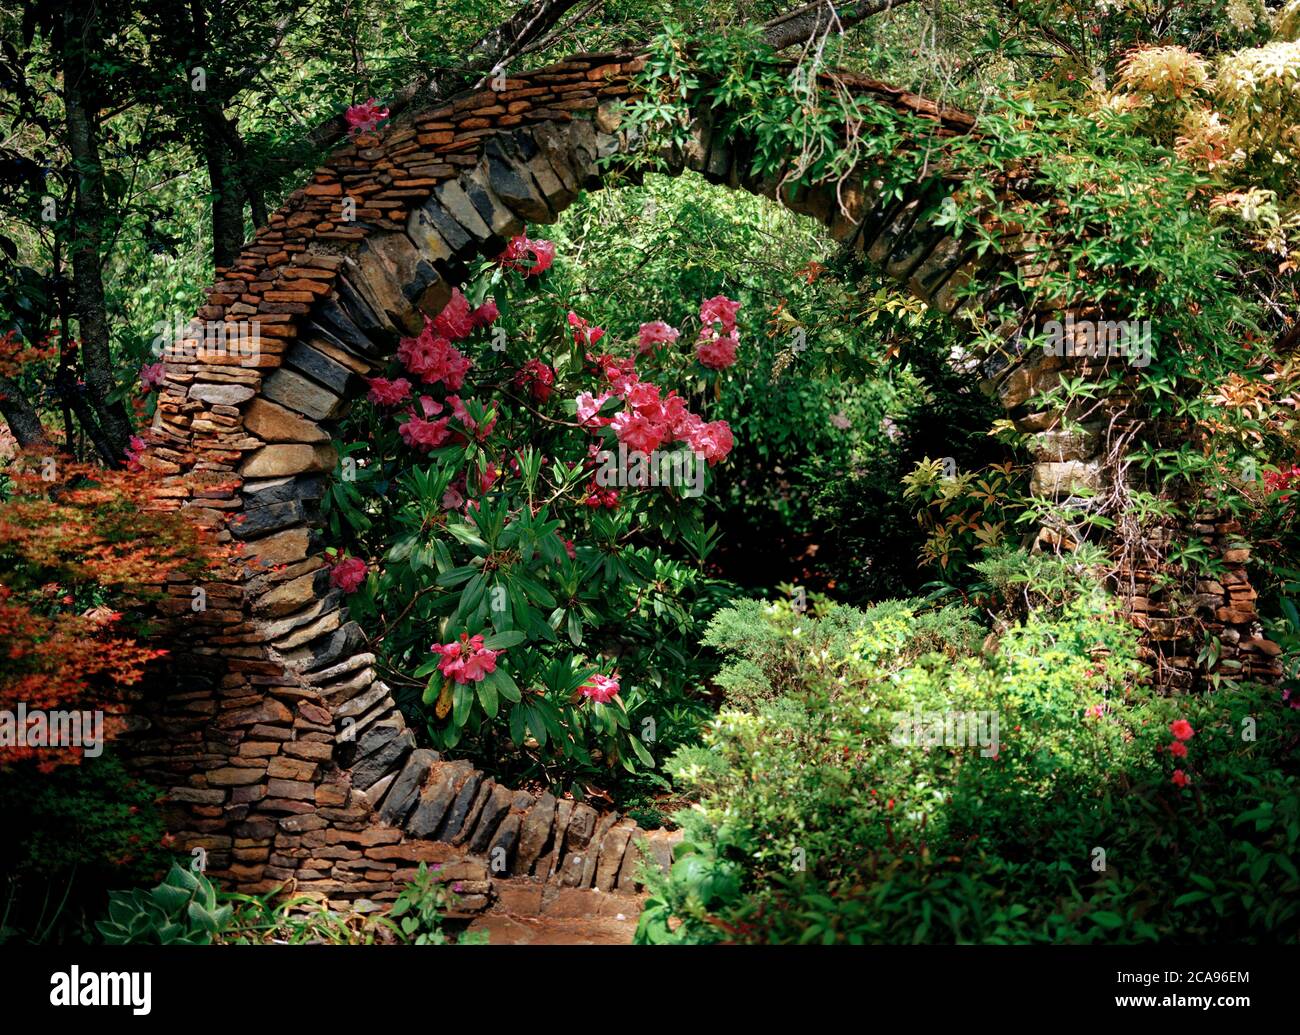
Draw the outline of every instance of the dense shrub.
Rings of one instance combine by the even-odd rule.
[[[911,647],[927,621],[905,605],[867,612],[851,644],[828,622],[746,604],[714,621],[736,639],[735,653],[783,693],[748,710],[725,709],[706,734],[706,748],[681,751],[671,762],[675,777],[701,799],[683,821],[687,834],[668,878],[658,882],[640,923],[642,941],[1127,941],[1296,940],[1300,935],[1299,883],[1293,859],[1300,844],[1300,806],[1294,762],[1300,715],[1280,703],[1276,690],[1248,686],[1197,697],[1160,697],[1136,681],[1135,634],[1098,589],[1004,631],[994,654],[915,654]],[[934,742],[934,717],[989,712],[964,743]]]

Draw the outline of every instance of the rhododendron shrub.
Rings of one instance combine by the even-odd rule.
[[[700,371],[691,341],[662,321],[631,313],[622,332],[601,326],[546,288],[554,245],[520,236],[471,283],[458,287],[418,333],[400,341],[390,368],[370,377],[364,404],[349,419],[339,475],[326,494],[326,517],[340,557],[330,579],[348,594],[353,614],[373,632],[402,705],[425,716],[424,732],[435,747],[482,753],[498,775],[512,767],[555,778],[651,768],[665,736],[684,735],[700,713],[697,630],[727,590],[703,571],[719,533],[706,522],[708,482],[723,471],[736,439],[726,421],[708,418],[708,396],[695,394]],[[736,333],[739,304],[720,296],[700,304],[701,322],[690,334]],[[653,453],[656,478],[628,473],[636,463],[648,472]],[[626,473],[609,472],[618,457],[631,457]]]

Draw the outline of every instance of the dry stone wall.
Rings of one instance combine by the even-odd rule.
[[[341,596],[330,587],[318,518],[327,478],[337,464],[330,429],[362,392],[363,376],[385,367],[402,336],[416,333],[445,304],[471,258],[496,252],[528,223],[548,223],[584,189],[601,186],[604,160],[633,153],[639,142],[619,127],[616,105],[630,94],[642,61],[636,54],[586,54],[411,115],[338,149],[219,275],[184,339],[170,352],[150,446],[140,461],[159,475],[159,505],[179,509],[242,552],[226,579],[204,585],[206,607],[194,610],[195,586],[171,583],[166,608],[174,622],[173,662],[164,690],[148,698],[133,749],[139,768],[167,788],[168,821],[180,848],[206,850],[212,876],[250,892],[286,886],[336,902],[390,899],[423,861],[460,886],[467,910],[507,901],[574,908],[574,895],[635,893],[639,859],[667,865],[672,837],[584,804],[504,788],[468,765],[419,748],[376,669],[367,631],[348,618]],[[669,156],[672,169],[693,169],[714,182],[770,196],[826,224],[834,236],[943,313],[972,316],[1011,298],[1013,286],[970,295],[962,287],[997,263],[1015,263],[1018,254],[980,257],[925,219],[933,187],[886,198],[880,170],[865,169],[842,185],[791,189],[750,177],[744,140],[714,134],[703,116],[687,149]],[[1013,341],[1006,355],[972,360],[972,370],[1002,401],[1019,427],[1037,434],[1036,492],[1062,500],[1102,483],[1100,435],[1061,436],[1032,400],[1073,361],[1016,353]],[[1231,633],[1245,672],[1261,672],[1244,569],[1228,583],[1204,586],[1205,603]],[[922,117],[941,135],[972,132],[971,117],[861,77],[846,76],[845,86]],[[1161,620],[1159,600],[1143,584],[1140,613],[1153,631]],[[231,333],[256,327],[257,349],[231,346]],[[1234,529],[1209,521],[1207,535],[1230,538]]]

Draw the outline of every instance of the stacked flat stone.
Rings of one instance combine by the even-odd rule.
[[[165,609],[174,619],[173,663],[163,691],[141,706],[150,728],[133,742],[136,765],[169,790],[166,819],[181,849],[205,849],[212,875],[241,890],[259,892],[283,885],[336,902],[392,899],[420,861],[440,864],[443,879],[459,881],[470,909],[512,897],[635,893],[640,854],[667,866],[671,834],[643,831],[615,813],[501,787],[468,765],[419,749],[366,647],[368,638],[329,583],[318,514],[327,475],[337,463],[331,435],[370,375],[386,367],[399,342],[441,309],[473,258],[497,252],[529,223],[551,223],[582,189],[601,186],[604,161],[634,154],[642,142],[620,126],[616,106],[630,95],[643,56],[589,53],[418,112],[339,148],[219,275],[184,344],[216,344],[225,325],[256,324],[260,352],[168,360],[146,465],[159,474],[158,506],[179,509],[243,552],[226,578],[206,584],[206,608],[195,611],[193,585],[172,581]],[[977,276],[1036,262],[1033,243],[982,257],[924,218],[942,185],[887,193],[881,169],[861,169],[842,184],[792,188],[749,175],[749,144],[733,135],[714,134],[709,113],[701,113],[688,147],[666,156],[669,171],[696,170],[711,181],[769,196],[828,225],[830,233],[941,312],[977,321],[994,305],[1027,308],[1016,287],[1003,284],[975,295],[963,290]],[[1056,415],[1036,412],[1031,402],[1071,361],[1017,352],[1013,341],[996,355],[974,358],[972,373],[1000,398],[1019,427],[1038,436],[1035,490],[1059,500],[1102,483],[1098,435],[1061,436]],[[972,132],[972,117],[862,77],[843,76],[844,87],[922,118],[939,136]],[[1244,569],[1237,568],[1214,613],[1244,653],[1256,648]]]

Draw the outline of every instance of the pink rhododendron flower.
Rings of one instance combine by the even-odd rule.
[[[440,502],[445,510],[457,510],[465,505],[465,498],[462,491],[464,487],[463,482],[458,480],[447,487]]]
[[[362,133],[373,131],[381,121],[389,117],[389,109],[380,105],[375,98],[371,97],[368,101],[350,106],[345,113],[345,119],[349,127],[349,132],[354,137]]]
[[[1181,741],[1174,741],[1169,744],[1168,749],[1171,755],[1178,758],[1185,758],[1188,754],[1188,749],[1186,744]]]
[[[702,332],[696,344],[696,354],[700,363],[709,369],[721,370],[735,364],[738,344],[737,333],[734,328],[725,334],[718,335],[708,331]]]
[[[607,703],[620,691],[619,683],[613,678],[598,673],[593,675],[584,683],[580,689],[581,694],[599,703]]]
[[[448,425],[450,418],[444,416],[436,420],[430,419],[442,412],[443,407],[429,396],[421,395],[418,401],[423,416],[417,415],[414,408],[408,409],[409,419],[399,426],[399,435],[408,447],[427,452],[444,444],[451,435]]]
[[[561,541],[570,560],[576,560],[576,548],[573,540],[562,538],[557,531],[557,536]]]
[[[1175,738],[1180,741],[1185,741],[1191,739],[1195,732],[1189,721],[1185,719],[1180,719],[1173,721],[1170,725],[1170,731]]]
[[[535,402],[544,403],[550,398],[555,377],[553,370],[539,359],[534,358],[527,361],[515,376],[513,382],[516,388],[529,394]]]
[[[653,322],[641,324],[639,330],[639,353],[647,353],[659,346],[673,343],[680,337],[680,332],[663,321],[653,321]]]
[[[625,410],[615,415],[611,424],[619,441],[627,445],[628,449],[648,453],[654,450],[668,438],[669,430],[666,425],[652,421],[634,410]]]
[[[490,297],[485,300],[483,304],[474,309],[470,315],[471,321],[475,329],[481,329],[495,322],[500,315],[498,306],[494,299]]]
[[[702,454],[711,467],[727,456],[734,444],[734,437],[728,423],[722,420],[705,423],[697,418],[698,423],[687,429],[684,437],[694,451]]]
[[[127,461],[128,469],[135,471],[143,470],[140,461],[141,456],[147,447],[146,441],[139,436],[131,436],[128,445],[124,451],[124,455]]]
[[[594,397],[591,393],[583,392],[576,398],[576,415],[580,424],[584,427],[591,428],[599,428],[610,422],[608,418],[599,417],[598,412],[603,405],[611,396],[609,392]]]
[[[368,568],[364,560],[356,557],[345,557],[331,567],[329,576],[331,584],[350,594],[357,591],[367,578]]]
[[[147,364],[142,366],[139,373],[139,379],[142,387],[146,392],[151,391],[161,386],[165,379],[165,365],[161,361],[153,364]]]
[[[504,651],[494,651],[484,647],[484,639],[481,634],[471,637],[463,632],[459,641],[441,645],[435,643],[430,646],[430,651],[441,656],[438,666],[443,675],[463,684],[480,681],[495,670],[497,657]]]
[[[553,242],[545,240],[532,240],[521,234],[514,236],[497,260],[503,268],[519,272],[526,277],[539,275],[549,269],[555,259],[555,246]],[[533,261],[531,265],[525,264],[531,255]]]
[[[1181,788],[1186,787],[1190,782],[1189,778],[1182,769],[1177,769],[1172,773],[1171,781],[1177,786]]]
[[[425,327],[417,338],[401,338],[398,350],[398,359],[409,372],[429,384],[442,382],[453,391],[460,390],[471,365],[470,360],[458,351],[445,336],[436,333],[432,322],[426,318]]]
[[[738,301],[731,300],[720,294],[702,302],[699,311],[700,320],[706,329],[712,330],[715,322],[722,324],[722,334],[729,334],[735,330],[735,317],[741,305]]]
[[[434,319],[433,327],[436,334],[451,341],[455,341],[468,337],[476,328],[469,301],[458,288],[453,288],[452,295],[448,302]]]
[[[603,337],[606,332],[601,328],[592,326],[589,322],[578,316],[574,311],[569,311],[567,318],[569,324],[573,329],[574,340],[577,345],[585,347],[593,345]]]
[[[479,495],[490,490],[501,475],[501,470],[495,463],[489,462],[483,470],[475,472]]]
[[[370,402],[382,406],[398,406],[409,398],[411,390],[410,382],[405,378],[399,378],[392,380],[381,377],[368,378],[369,390],[367,396]]]
[[[619,496],[617,491],[613,489],[601,489],[597,487],[593,487],[584,502],[586,506],[594,508],[602,507],[612,510],[617,508],[619,501]]]

